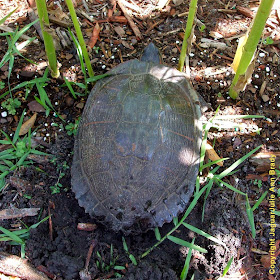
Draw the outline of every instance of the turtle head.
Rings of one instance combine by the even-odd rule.
[[[161,60],[160,53],[157,47],[152,43],[151,43],[144,49],[143,54],[140,60],[143,61],[148,62],[152,62],[156,64],[160,64],[161,62]]]

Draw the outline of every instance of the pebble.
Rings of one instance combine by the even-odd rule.
[[[8,117],[7,116],[7,112],[5,111],[1,113],[1,116],[4,118]]]
[[[262,95],[262,98],[264,102],[266,102],[270,100],[269,96],[267,95]]]

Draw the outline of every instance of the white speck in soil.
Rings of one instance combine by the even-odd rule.
[[[271,138],[266,138],[266,141],[269,141],[270,139]]]
[[[116,57],[113,55],[112,54],[111,59],[114,59]]]
[[[270,69],[267,65],[266,70],[266,72],[270,72]]]
[[[181,41],[176,41],[176,44],[179,44],[180,42]]]
[[[265,57],[265,53],[261,52],[260,54],[259,52],[259,57]]]
[[[48,125],[48,123],[43,124],[47,127]]]
[[[7,112],[5,111],[1,113],[1,115],[3,118],[7,117]]]
[[[102,65],[102,69],[105,69],[106,67],[106,65]]]
[[[189,55],[190,57],[194,57],[195,54],[194,53],[190,53]]]
[[[259,78],[259,75],[257,74],[256,73],[254,77],[256,78]]]
[[[55,105],[58,105],[58,102],[55,102]]]

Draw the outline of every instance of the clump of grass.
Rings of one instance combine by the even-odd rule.
[[[18,230],[14,231],[11,231],[0,226],[0,231],[4,232],[2,233],[4,234],[0,234],[0,242],[9,242],[9,244],[14,245],[20,245],[21,247],[21,257],[24,258],[25,256],[25,252],[26,240],[29,238],[30,234],[30,230],[33,229],[37,228],[40,224],[46,221],[49,217],[50,216],[48,216],[37,223],[29,227],[25,225],[25,229]]]
[[[19,136],[20,129],[22,125],[24,116],[24,112],[23,112],[15,132],[13,138],[11,138],[3,131],[1,131],[5,138],[4,140],[0,140],[0,144],[5,145],[9,145],[7,149],[0,152],[0,192],[5,186],[5,179],[10,173],[23,166],[27,166],[33,164],[32,160],[28,160],[28,156],[31,154],[42,155],[47,155],[46,153],[39,151],[32,147],[31,142],[32,134],[30,130],[28,134],[21,138]]]

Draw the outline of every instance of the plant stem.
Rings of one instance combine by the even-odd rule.
[[[84,40],[77,17],[75,10],[75,9],[71,0],[65,0],[66,3],[68,7],[72,20],[74,27],[76,31],[77,37],[81,47],[83,55],[88,71],[89,77],[93,77],[94,75],[94,74],[90,61],[86,46]]]
[[[197,8],[197,0],[191,0],[189,8],[189,12],[187,21],[186,26],[183,42],[178,66],[178,70],[182,72],[184,66],[187,49],[188,44],[188,40],[190,36],[191,35]]]
[[[47,10],[46,1],[44,0],[36,0],[36,4],[38,12],[38,15],[43,36],[44,41],[45,49],[49,63],[49,66],[51,70],[51,76],[54,78],[58,78],[60,74],[57,66],[57,62],[54,44],[53,42],[53,38],[51,34],[51,30],[49,26],[49,20]]]
[[[251,27],[248,31],[249,33],[248,38],[243,48],[243,52],[234,78],[231,85],[229,92],[230,97],[234,99],[238,98],[238,92],[234,88],[238,81],[240,76],[246,73],[247,69],[250,64],[252,60],[259,41],[261,37],[267,19],[270,13],[272,7],[274,3],[274,0],[262,0],[259,7],[254,19]]]

